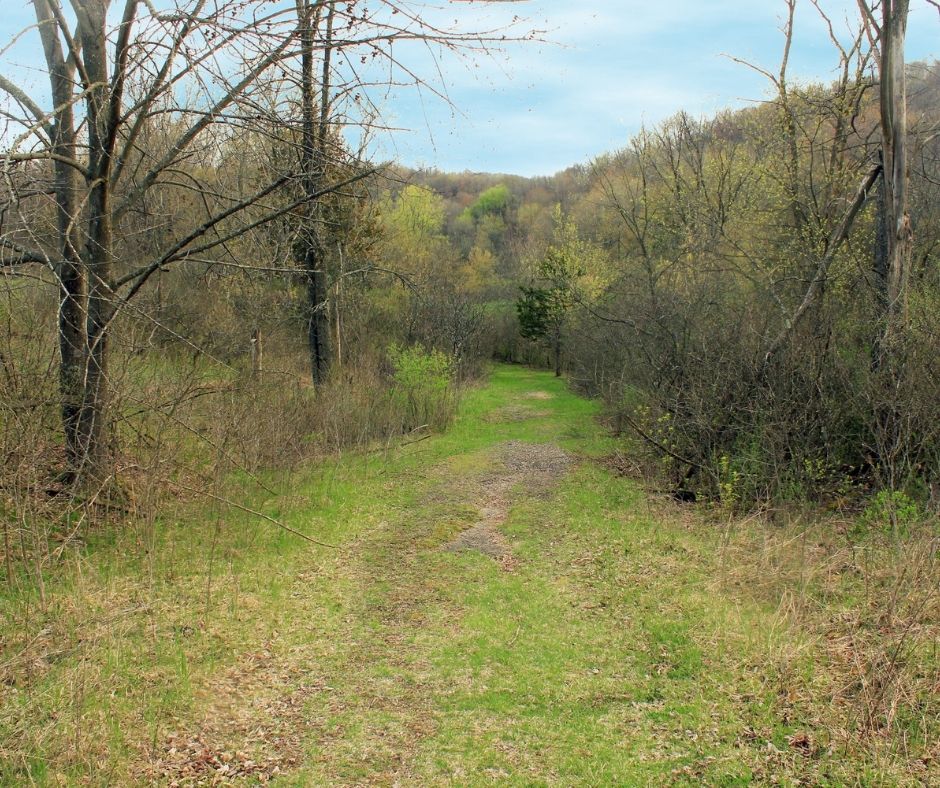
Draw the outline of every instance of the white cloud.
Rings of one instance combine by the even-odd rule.
[[[384,151],[397,151],[406,162],[437,162],[440,166],[485,169],[510,160],[520,172],[551,171],[624,143],[642,123],[653,124],[683,108],[696,116],[765,96],[767,80],[721,57],[725,51],[775,69],[779,61],[784,0],[543,0],[491,4],[438,0],[414,5],[440,25],[464,30],[505,27],[517,16],[526,18],[516,29],[544,28],[549,42],[509,43],[486,56],[461,58],[416,44],[399,46],[395,53],[420,75],[446,91],[461,112],[456,112],[425,90],[423,101],[409,90],[373,90],[374,98],[386,110],[386,120],[415,130],[381,141]],[[792,72],[801,79],[829,80],[836,61],[825,29],[808,0],[800,0]],[[914,59],[940,53],[940,17],[925,0],[913,0],[909,30],[909,53]],[[858,17],[854,0],[819,0],[842,31]],[[5,74],[10,64],[36,65],[38,50],[18,45],[0,61]],[[0,42],[31,17],[23,11],[6,10],[0,22]],[[42,76],[21,68],[18,76],[43,91]]]

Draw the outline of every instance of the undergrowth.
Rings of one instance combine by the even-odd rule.
[[[720,508],[681,507],[605,467],[616,444],[596,421],[598,409],[546,373],[497,366],[488,384],[468,390],[448,431],[425,438],[408,434],[412,422],[396,423],[397,440],[364,441],[362,452],[265,465],[220,425],[210,464],[176,480],[174,496],[136,480],[136,512],[92,511],[42,531],[42,544],[27,548],[0,596],[0,784],[122,784],[233,779],[291,785],[405,782],[412,784],[920,784],[936,779],[940,735],[937,525],[893,500],[859,518],[741,519]],[[500,451],[518,443],[560,447],[573,459],[550,485],[522,482],[506,490],[500,535],[511,555],[504,561],[441,549],[480,518],[479,488],[498,476]],[[227,415],[233,425],[247,413],[274,436],[280,425],[258,408]],[[365,387],[349,372],[333,381],[350,399]],[[14,505],[4,516],[57,517]],[[36,522],[8,519],[17,538]],[[282,395],[317,401],[303,388]],[[273,386],[267,379],[237,385]]]

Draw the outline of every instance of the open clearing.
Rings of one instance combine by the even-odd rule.
[[[722,570],[722,534],[693,511],[647,498],[631,480],[614,477],[600,461],[614,446],[595,420],[596,406],[571,394],[549,374],[499,366],[486,386],[468,392],[456,424],[447,434],[270,481],[284,494],[248,493],[248,504],[337,548],[315,547],[247,516],[181,502],[176,517],[85,547],[46,579],[44,607],[37,604],[30,621],[4,625],[0,760],[4,784],[161,784],[394,785],[925,784],[938,776],[928,740],[900,754],[889,747],[847,750],[839,731],[852,717],[837,708],[845,689],[825,646],[789,626],[775,603],[736,586]]]

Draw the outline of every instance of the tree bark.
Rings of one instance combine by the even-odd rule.
[[[885,243],[884,255],[887,272],[887,306],[888,334],[907,324],[907,293],[913,246],[913,236],[908,208],[906,84],[904,49],[910,0],[882,0],[882,23],[880,37],[881,58],[880,67],[880,104],[883,159]]]
[[[311,374],[314,385],[318,386],[324,382],[328,372],[330,356],[329,347],[329,320],[326,301],[327,282],[324,267],[324,258],[320,244],[314,240],[308,240],[304,258],[304,268],[307,279],[308,321],[308,345],[311,367]]]
[[[61,109],[48,129],[53,154],[58,157],[53,161],[54,187],[61,260],[55,266],[59,289],[58,308],[58,345],[60,354],[59,385],[61,414],[69,474],[73,474],[82,457],[78,428],[84,373],[86,302],[86,281],[81,262],[77,202],[77,171],[65,160],[78,160],[74,114],[72,105],[75,68],[65,57],[57,32],[57,24],[47,0],[34,0],[33,4],[50,82],[53,105]]]
[[[111,262],[113,238],[110,210],[110,191],[106,142],[107,136],[108,72],[105,23],[107,8],[102,0],[85,0],[79,13],[85,72],[92,83],[86,102],[87,106],[90,180],[88,238],[84,253],[85,267],[89,275],[87,329],[88,344],[84,395],[79,416],[79,434],[84,457],[83,475],[91,481],[98,482],[107,478],[111,465],[108,428],[108,355],[109,345],[108,326],[113,316],[113,305],[111,295]]]
[[[308,342],[312,381],[316,387],[325,381],[330,361],[329,335],[330,325],[327,303],[327,283],[325,246],[323,242],[322,205],[314,196],[321,191],[325,182],[326,162],[326,138],[329,116],[331,42],[335,9],[333,0],[296,0],[301,42],[302,164],[304,190],[308,200],[305,206],[304,226],[300,238],[302,266],[307,280]],[[316,112],[316,85],[314,75],[314,38],[324,6],[326,10],[326,45],[323,56],[319,118]]]
[[[561,377],[561,334],[560,330],[555,333],[553,340],[553,349],[554,371],[556,377]]]
[[[82,61],[84,66],[88,144],[88,213],[87,240],[82,256],[88,279],[86,334],[87,338],[83,396],[78,417],[78,435],[82,458],[80,477],[86,484],[99,485],[111,476],[112,462],[109,366],[110,329],[117,310],[113,278],[114,238],[112,204],[112,168],[130,31],[136,8],[136,0],[127,0],[122,26],[119,30],[113,80],[109,76],[107,22],[108,0],[76,0],[72,3],[78,18]]]
[[[343,363],[342,315],[342,296],[343,278],[345,274],[345,265],[342,244],[338,242],[337,247],[338,273],[334,284],[333,306],[334,314],[334,362],[341,367]]]

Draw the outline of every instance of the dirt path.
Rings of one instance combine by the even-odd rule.
[[[648,499],[634,484],[589,459],[610,453],[610,440],[594,418],[596,410],[545,375],[503,368],[490,385],[473,393],[453,430],[352,478],[329,517],[345,517],[343,552],[311,561],[304,552],[284,553],[271,574],[289,578],[259,625],[270,635],[199,687],[192,714],[158,742],[151,775],[160,783],[388,786],[752,785],[855,784],[858,763],[837,751],[827,721],[838,705],[821,705],[817,695],[827,676],[781,630],[773,609],[762,608],[722,581],[715,533],[688,509]],[[931,767],[894,759],[873,765],[870,784],[917,785]]]
[[[372,773],[367,784],[396,784],[410,778],[415,746],[433,731],[428,728],[435,693],[409,682],[394,681],[392,686],[356,679],[371,671],[410,674],[415,662],[406,649],[415,632],[428,625],[434,614],[460,615],[434,592],[449,579],[440,574],[429,583],[421,564],[428,551],[456,554],[480,554],[494,560],[502,571],[513,572],[519,562],[501,528],[515,502],[549,494],[572,466],[572,457],[555,443],[507,440],[474,455],[476,470],[470,474],[455,470],[452,457],[428,469],[422,481],[409,483],[424,491],[429,518],[406,518],[397,522],[384,522],[356,545],[343,574],[342,581],[387,590],[377,598],[367,592],[357,596],[349,628],[334,637],[356,647],[357,672],[349,675],[345,658],[339,672],[322,665],[321,643],[284,654],[274,642],[246,655],[199,693],[206,699],[202,721],[171,732],[144,769],[149,778],[174,786],[228,784],[246,779],[266,783],[291,773],[303,761],[303,741],[315,737],[322,747]],[[372,735],[380,745],[362,754],[342,753],[346,722],[335,728],[309,713],[309,706],[325,704],[334,719],[353,720],[367,731],[377,711],[383,719]],[[548,418],[553,413],[511,404],[488,413],[487,422],[499,425]],[[439,544],[439,526],[456,512],[460,512],[461,532]],[[535,390],[526,398],[543,401],[552,399],[549,393]],[[448,566],[450,575],[462,571],[459,563]],[[365,633],[360,627],[362,619],[372,622]],[[326,670],[310,670],[317,663]]]
[[[281,495],[246,498],[246,504],[337,548],[315,547],[247,516],[226,511],[215,537],[197,513],[166,527],[146,578],[129,559],[135,547],[102,547],[46,585],[49,630],[93,617],[120,622],[106,639],[76,628],[77,649],[63,654],[27,692],[7,683],[0,725],[0,785],[544,786],[853,785],[900,785],[940,784],[935,728],[936,692],[922,696],[923,719],[911,720],[903,752],[887,738],[848,748],[858,706],[846,702],[852,669],[832,670],[834,647],[849,666],[856,640],[815,640],[797,626],[798,606],[782,609],[762,584],[786,569],[795,536],[754,528],[738,543],[741,550],[767,550],[756,540],[779,539],[779,552],[762,552],[728,570],[724,529],[697,510],[650,497],[603,461],[618,446],[605,431],[596,405],[575,395],[551,375],[500,365],[487,383],[467,392],[452,429],[417,443],[313,466],[276,482]],[[788,588],[805,595],[802,565],[792,564]],[[814,598],[823,601],[832,591],[828,564]],[[856,594],[859,580],[853,572],[842,593]],[[211,579],[206,572],[209,549],[217,556]],[[927,672],[936,650],[919,652]],[[82,610],[70,611],[79,588]]]
[[[479,520],[446,545],[444,549],[454,552],[477,551],[501,562],[504,568],[511,569],[514,564],[512,552],[498,528],[507,518],[513,493],[518,487],[520,495],[536,495],[545,492],[561,478],[571,464],[570,456],[555,444],[528,444],[517,441],[510,441],[498,447],[493,456],[493,469],[476,481]]]

